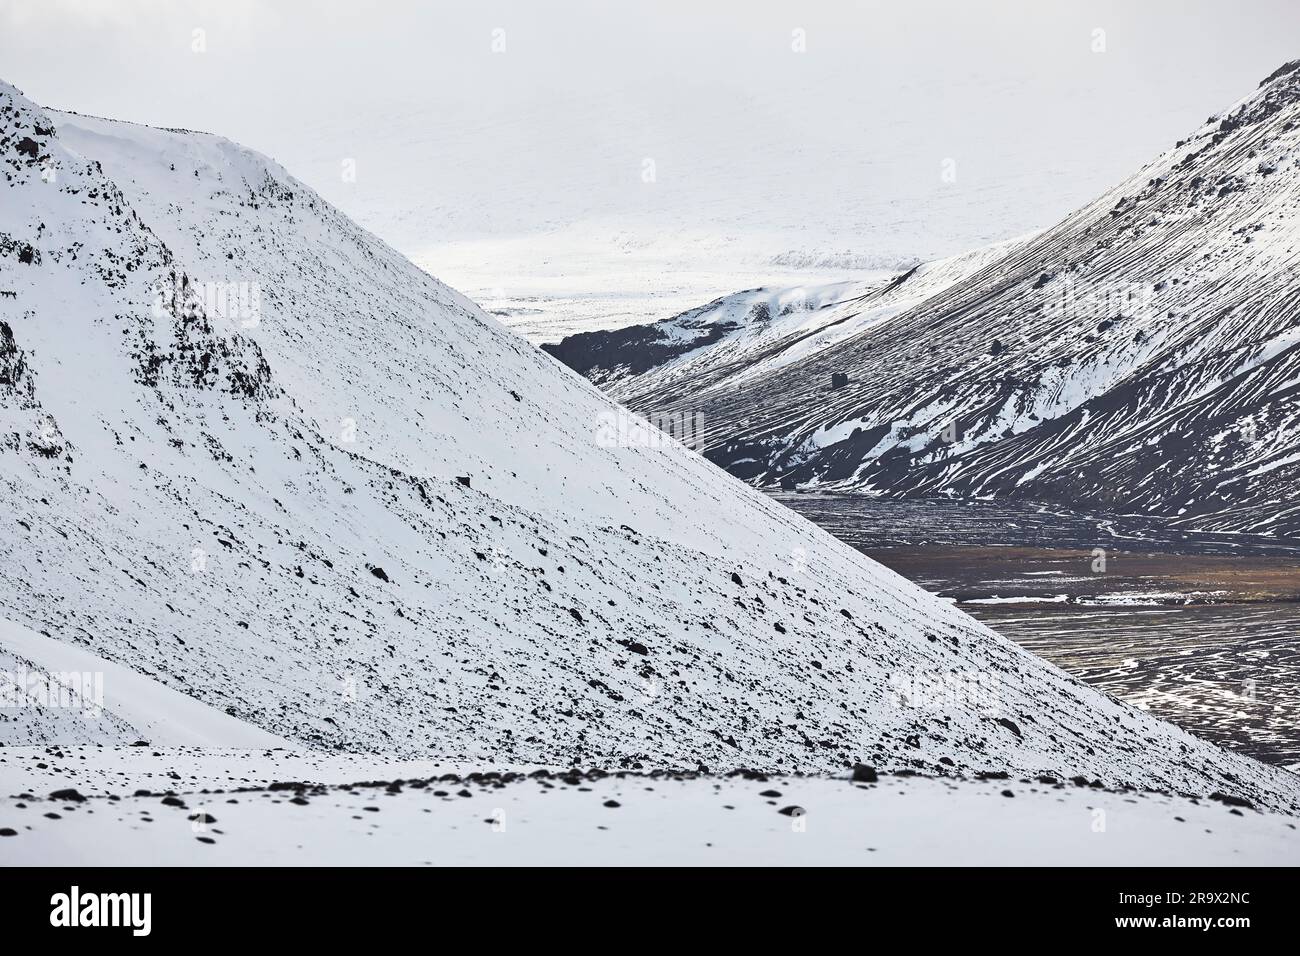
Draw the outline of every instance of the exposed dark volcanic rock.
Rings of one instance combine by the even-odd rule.
[[[817,486],[895,496],[1005,497],[1154,515],[1187,527],[1282,534],[1300,530],[1300,65],[1281,67],[1252,94],[1086,208],[949,283],[931,283],[919,302],[899,297],[926,279],[926,269],[858,299],[843,296],[816,325],[852,327],[853,334],[808,341],[807,324],[750,349],[734,337],[629,379],[626,360],[586,372],[635,410],[656,416],[690,413],[702,422],[692,444],[733,474],[765,487]],[[732,323],[735,308],[714,307],[720,322]],[[710,316],[696,311],[690,325],[707,328]],[[661,323],[667,335],[682,322]]]
[[[637,326],[616,330],[581,333],[567,337],[561,343],[544,343],[541,347],[565,364],[601,384],[605,369],[621,375],[638,375],[691,351],[708,346],[720,340],[737,326],[726,323],[709,323],[688,337],[672,337],[654,325]],[[706,313],[710,307],[706,306],[697,312]]]

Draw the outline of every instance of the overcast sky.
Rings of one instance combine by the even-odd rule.
[[[267,153],[408,253],[451,242],[627,220],[654,229],[773,233],[771,247],[821,246],[926,255],[953,251],[1048,224],[1133,170],[1248,91],[1282,62],[1300,56],[1300,2],[1292,0],[1070,2],[1066,0],[835,2],[737,0],[417,2],[348,2],[0,0],[0,75],[43,105],[148,123],[214,131]],[[356,183],[340,177],[344,159],[355,160]],[[645,189],[645,160],[655,163],[655,189]],[[941,164],[953,160],[957,181],[942,181]]]

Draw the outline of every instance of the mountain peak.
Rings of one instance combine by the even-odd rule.
[[[1281,534],[1300,532],[1300,511],[1283,504],[1300,495],[1300,460],[1294,423],[1300,415],[1300,339],[1295,320],[1295,289],[1300,267],[1300,65],[1299,60],[1276,71],[1261,88],[1062,222],[979,262],[979,267],[934,283],[924,271],[860,293],[816,314],[817,335],[796,322],[789,337],[770,336],[750,355],[705,346],[628,376],[575,338],[555,350],[641,410],[698,412],[708,424],[701,447],[706,456],[758,485],[867,491],[892,496],[1004,497],[1088,510],[1122,509],[1196,529]],[[733,299],[688,314],[698,328],[718,328]],[[636,333],[646,340],[684,341],[673,320]],[[602,340],[601,355],[617,352]]]
[[[0,365],[12,381],[0,394],[0,416],[40,437],[47,419],[76,454],[53,469],[43,456],[0,445],[0,488],[7,516],[0,613],[301,746],[515,763],[832,771],[869,759],[879,768],[973,775],[981,771],[1083,773],[1115,783],[1204,793],[1233,786],[1261,805],[1292,804],[1295,790],[1279,772],[1220,750],[1085,687],[759,494],[633,416],[362,229],[269,161],[217,138],[50,112],[34,158],[23,142],[37,122],[12,96],[0,110],[0,158],[9,170],[0,205]],[[897,690],[951,679],[973,689],[953,707]],[[108,744],[133,731],[128,713],[85,734]],[[1,732],[46,741],[39,721]]]
[[[1263,87],[1277,80],[1285,78],[1285,84],[1292,85],[1300,81],[1300,59],[1295,59],[1284,64],[1260,82],[1259,86]]]

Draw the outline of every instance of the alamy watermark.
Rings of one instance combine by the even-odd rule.
[[[690,448],[699,448],[703,438],[703,414],[698,412],[650,412],[644,418],[622,409],[604,411],[598,415],[596,431],[597,444],[603,447],[665,447],[674,440]]]
[[[1118,318],[1152,318],[1155,314],[1156,288],[1149,283],[1120,281],[1099,283],[1083,281],[1068,275],[1058,279],[1044,278],[1041,282],[1048,287],[1049,294],[1044,309],[1050,315],[1054,314],[1073,319],[1101,322]]]
[[[62,928],[88,927],[93,928],[111,927],[129,928],[136,937],[149,936],[151,931],[152,894],[147,892],[98,893],[81,891],[78,885],[73,885],[67,893],[55,893],[50,899],[51,910],[49,920],[51,927]]]
[[[227,282],[189,282],[171,294],[165,289],[158,291],[153,306],[154,317],[160,318],[179,313],[187,317],[197,317],[200,313],[213,321],[223,323],[235,330],[248,331],[260,325],[262,313],[262,288],[258,281],[231,281]]]
[[[945,671],[937,670],[922,670],[909,673],[899,672],[891,673],[888,683],[889,700],[894,707],[932,712],[972,711],[994,717],[1001,712],[1001,697],[997,677],[988,671],[962,670]]]
[[[104,672],[81,672],[77,671],[57,672],[29,671],[23,667],[16,671],[0,670],[0,708],[11,709],[38,707],[80,711],[88,717],[97,718],[102,714],[104,702]]]

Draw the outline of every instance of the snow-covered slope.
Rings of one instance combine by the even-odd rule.
[[[646,397],[662,402],[666,396],[716,390],[724,392],[848,340],[912,308],[1027,243],[1027,236],[875,278],[781,288],[767,287],[736,293],[658,323],[577,334],[541,347],[627,405],[644,406]]]
[[[359,228],[272,162],[217,137],[44,112],[8,86],[0,87],[0,330],[0,418],[6,438],[0,452],[0,609],[9,620],[77,646],[297,744],[500,762],[831,770],[859,761],[932,772],[1044,771],[1189,792],[1234,791],[1265,805],[1296,805],[1295,777],[1217,749],[1087,688],[815,528],[683,447],[626,424],[609,398]],[[0,740],[22,743],[22,724],[4,724]],[[943,693],[917,692],[947,679]]]
[[[160,747],[276,748],[288,746],[287,742],[132,669],[103,659],[81,646],[34,633],[29,629],[0,619],[0,689],[4,704],[0,725],[5,737],[98,745],[131,745],[143,740]]]
[[[685,408],[704,421],[700,443],[710,458],[754,483],[832,487],[892,495],[1004,496],[1160,515],[1192,527],[1286,535],[1300,530],[1300,133],[1300,60],[1277,70],[1250,95],[1090,205],[938,293],[874,322],[864,302],[861,328],[831,347],[773,367],[765,356],[736,355],[725,342],[616,387],[635,409],[674,415]],[[556,353],[601,381],[614,376],[609,364],[585,361],[572,339]]]

